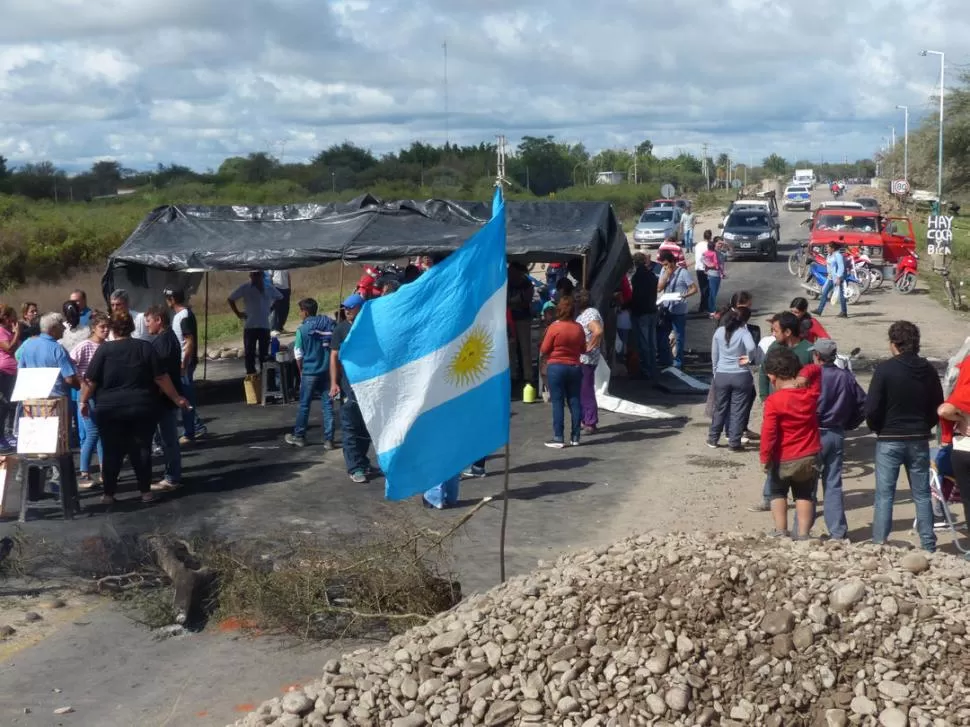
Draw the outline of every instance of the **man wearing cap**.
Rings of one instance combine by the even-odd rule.
[[[865,419],[866,394],[851,372],[836,365],[837,345],[833,339],[819,338],[811,347],[814,363],[821,367],[821,375],[818,380],[820,388],[817,410],[821,439],[821,478],[824,500],[823,513],[826,527],[831,538],[841,540],[847,538],[847,525],[844,506],[842,474],[845,432],[857,428]]]
[[[330,363],[330,394],[332,398],[342,397],[343,401],[340,413],[343,453],[348,473],[352,482],[362,484],[368,482],[368,474],[373,471],[367,455],[372,442],[353,391],[339,358],[339,351],[351,329],[353,322],[365,301],[361,295],[354,293],[344,300],[342,304],[346,319],[339,322],[334,330],[331,342]]]
[[[270,344],[270,311],[272,304],[282,298],[282,294],[271,284],[266,283],[263,271],[252,271],[250,275],[250,281],[241,285],[229,295],[227,302],[233,313],[244,322],[244,351],[245,369],[247,374],[256,374],[256,352],[258,346],[260,364],[268,359]],[[241,298],[245,304],[245,311],[240,311],[236,304]]]

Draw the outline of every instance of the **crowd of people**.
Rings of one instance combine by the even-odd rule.
[[[49,396],[67,398],[70,447],[79,451],[78,486],[82,491],[101,486],[103,504],[114,504],[123,460],[129,458],[143,502],[152,502],[159,492],[171,491],[181,486],[181,450],[206,433],[195,408],[194,372],[198,361],[198,325],[182,291],[170,289],[163,291],[166,306],[154,306],[143,312],[131,311],[129,293],[119,288],[109,295],[110,313],[89,308],[84,290],[74,290],[59,312],[40,314],[35,302],[24,303],[19,320],[11,307],[0,305],[0,443],[6,455],[17,450],[17,426],[19,407],[11,398],[19,370],[41,368],[59,370]],[[153,478],[153,450],[162,455],[163,476]],[[96,456],[99,478],[92,465]],[[181,409],[182,433],[178,427]]]
[[[942,473],[951,472],[961,495],[966,521],[970,522],[970,406],[970,362],[961,368],[957,385],[946,401],[939,375],[930,362],[920,356],[920,330],[910,321],[897,321],[888,328],[888,346],[891,357],[876,366],[867,392],[860,386],[838,345],[809,313],[806,299],[794,298],[789,309],[770,317],[771,335],[759,342],[760,328],[750,323],[752,295],[744,291],[733,296],[730,305],[718,315],[711,346],[713,379],[707,407],[711,420],[706,446],[717,449],[726,433],[729,451],[741,453],[756,441],[765,476],[761,500],[750,510],[772,514],[772,536],[808,539],[815,521],[820,483],[823,497],[823,519],[829,538],[846,540],[848,533],[842,477],[846,434],[865,425],[875,436],[875,496],[871,535],[874,543],[885,543],[892,532],[894,497],[901,468],[906,472],[917,514],[916,527],[922,548],[931,552],[937,548],[935,530],[946,525],[941,503],[932,501],[930,483],[931,447],[937,428],[941,439],[934,466]],[[759,396],[763,408],[760,434],[748,429],[752,407]],[[795,501],[795,517],[790,529],[787,514],[789,497]]]

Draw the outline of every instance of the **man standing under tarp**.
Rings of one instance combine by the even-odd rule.
[[[252,271],[250,275],[250,282],[241,285],[231,293],[227,301],[230,308],[237,317],[244,321],[244,351],[245,369],[247,374],[256,374],[256,353],[258,345],[259,363],[267,360],[269,354],[270,334],[269,318],[271,305],[282,298],[282,294],[274,287],[265,283],[263,271]],[[242,298],[245,304],[245,311],[240,311],[235,303]]]
[[[283,333],[285,324],[287,321],[290,308],[291,292],[290,273],[285,270],[271,270],[269,274],[271,285],[279,291],[282,297],[273,303],[271,313],[270,325],[271,331],[275,331],[278,333]]]

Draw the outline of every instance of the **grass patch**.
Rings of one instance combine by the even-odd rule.
[[[243,629],[286,634],[309,640],[351,637],[384,637],[406,629],[454,606],[461,598],[460,586],[450,573],[447,543],[478,508],[458,519],[444,534],[416,525],[398,512],[380,518],[380,525],[367,533],[328,537],[282,533],[277,536],[233,542],[209,532],[200,532],[186,538],[158,535],[87,538],[71,549],[17,533],[10,541],[10,554],[0,562],[0,577],[48,580],[71,575],[77,588],[112,598],[137,622],[154,629],[175,624],[180,614],[187,613],[186,626],[200,628],[215,622],[223,630]],[[153,545],[160,540],[181,550],[192,571],[208,576],[186,591],[187,580],[170,568]]]

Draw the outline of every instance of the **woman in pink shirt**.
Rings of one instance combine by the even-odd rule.
[[[14,352],[20,342],[20,328],[18,324],[17,315],[13,308],[3,304],[0,308],[0,450],[8,451],[16,447],[15,441],[12,441],[13,421],[17,405],[10,401],[16,379],[17,369],[17,362],[14,356]]]
[[[94,486],[94,482],[90,475],[90,464],[93,453],[97,447],[99,463],[103,462],[103,449],[98,428],[93,417],[94,409],[94,401],[90,400],[88,416],[83,416],[78,410],[78,430],[81,443],[79,488],[88,489]],[[79,379],[84,380],[90,363],[96,351],[109,335],[108,315],[99,311],[93,311],[90,318],[90,336],[85,340],[77,344],[70,352],[70,358],[74,362]]]

